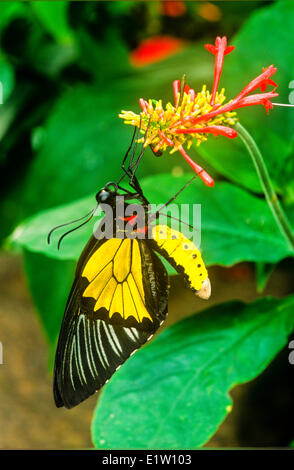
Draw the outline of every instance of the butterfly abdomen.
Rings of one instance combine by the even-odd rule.
[[[203,292],[203,287],[206,290],[204,298],[208,298],[210,294],[210,286],[208,278],[208,274],[200,252],[194,243],[187,238],[180,232],[164,225],[156,225],[152,231],[153,239],[155,243],[155,248],[160,254],[164,256],[167,260],[177,271],[183,275],[190,288],[201,297]]]

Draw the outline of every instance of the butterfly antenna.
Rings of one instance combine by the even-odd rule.
[[[47,239],[47,243],[50,244],[51,238],[52,233],[56,230],[62,227],[78,222],[89,216],[92,212],[93,215],[95,211],[97,206],[96,207],[82,217],[72,221],[58,225],[53,228],[52,228],[48,234]]]
[[[170,218],[171,219],[175,220],[187,226],[193,230],[198,231],[200,230],[198,229],[194,226],[186,222],[181,219],[179,219],[170,215],[171,214],[168,214],[157,211],[158,216],[161,215],[163,215]]]
[[[166,203],[160,207],[158,211],[154,213],[150,220],[153,220],[155,217],[157,220],[159,212],[173,202],[179,195],[182,192],[197,178],[197,175],[194,175],[189,181]]]
[[[61,244],[62,240],[69,234],[74,231],[77,230],[89,222],[93,216],[94,215],[94,211],[93,211],[90,217],[85,221],[81,224],[74,228],[68,231],[61,236],[58,242],[57,248],[59,251]]]

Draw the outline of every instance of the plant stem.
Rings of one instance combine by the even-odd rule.
[[[285,239],[292,252],[294,252],[294,236],[286,214],[285,214],[273,187],[268,171],[261,153],[255,141],[245,128],[238,122],[235,127],[239,135],[247,149],[252,159],[260,181],[267,201],[269,206],[276,221],[280,231]]]

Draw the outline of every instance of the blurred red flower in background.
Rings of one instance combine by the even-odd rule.
[[[130,61],[132,65],[136,67],[140,67],[154,63],[162,60],[174,54],[183,48],[185,44],[183,40],[168,36],[154,36],[156,37],[149,38],[142,41],[137,48],[130,53]]]
[[[162,1],[161,4],[161,14],[166,16],[175,17],[181,16],[185,14],[187,9],[185,3],[186,2],[174,0],[170,1],[169,0],[167,1]]]

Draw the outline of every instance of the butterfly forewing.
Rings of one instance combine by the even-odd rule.
[[[92,237],[85,248],[78,262],[75,279],[67,304],[58,343],[55,361],[54,380],[54,393],[56,405],[70,408],[76,405],[102,387],[105,383],[125,360],[151,337],[165,318],[167,310],[168,288],[167,273],[161,262],[153,252],[147,240],[114,239],[98,241]]]

